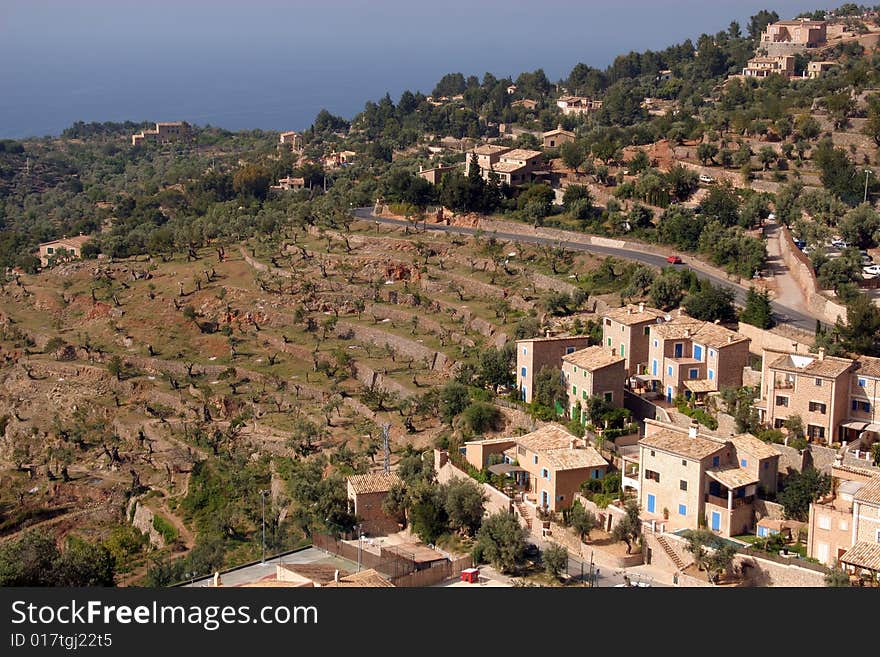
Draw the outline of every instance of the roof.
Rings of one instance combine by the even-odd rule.
[[[856,365],[857,367],[856,374],[863,376],[867,376],[871,377],[880,378],[880,358],[876,358],[867,356],[859,356],[856,360]]]
[[[720,443],[700,436],[692,437],[686,434],[668,429],[664,429],[656,433],[641,439],[638,444],[658,449],[694,460],[700,460],[721,450],[724,446]]]
[[[751,484],[758,483],[759,479],[756,475],[744,468],[735,465],[731,465],[709,469],[707,475],[730,489],[737,488]]]
[[[779,25],[782,26],[795,26],[820,27],[826,25],[826,21],[821,21],[802,19],[797,20],[782,20],[771,24],[771,26]]]
[[[626,325],[630,325],[648,322],[655,322],[659,319],[666,319],[667,313],[658,309],[645,306],[637,306],[629,304],[628,305],[606,311],[603,317],[609,318],[619,323]]]
[[[864,487],[866,482],[853,480],[847,480],[840,483],[837,490],[837,494],[842,494],[854,496]]]
[[[797,529],[806,526],[806,523],[798,521],[782,519],[776,519],[768,517],[765,517],[757,522],[757,526],[765,527],[779,531],[786,529]]]
[[[549,424],[525,435],[512,438],[516,443],[534,452],[544,452],[550,450],[565,448],[571,448],[571,440],[577,440],[577,437],[570,433],[565,429],[557,425]]]
[[[400,556],[415,563],[429,563],[437,561],[446,560],[446,556],[439,552],[425,545],[415,543],[411,544],[410,543],[387,546],[382,548],[382,552],[389,552]]]
[[[608,462],[591,446],[579,447],[573,449],[569,447],[564,448],[547,450],[540,454],[547,465],[557,470],[569,470],[607,466]]]
[[[501,475],[508,474],[512,472],[528,472],[524,468],[507,463],[499,463],[488,466],[488,469],[491,473]]]
[[[91,236],[83,235],[78,235],[80,236],[68,237],[40,244],[39,247],[59,245],[68,245],[77,247],[81,247],[85,243],[91,239]]]
[[[570,131],[559,128],[552,130],[543,133],[544,137],[560,134],[569,135],[567,136],[575,137],[575,133]]]
[[[843,555],[838,559],[843,563],[876,571],[880,569],[880,543],[872,542],[859,541]]]
[[[685,387],[692,392],[697,393],[712,392],[716,390],[715,382],[707,379],[699,379],[695,380],[685,380],[684,383]]]
[[[867,503],[880,505],[880,476],[875,476],[867,482],[865,484],[854,496],[854,500]]]
[[[525,161],[542,155],[541,151],[522,149],[516,149],[503,153],[502,158],[507,159]]]
[[[498,162],[491,166],[490,170],[499,173],[513,173],[520,170],[525,169],[524,165],[520,164],[504,162]]]
[[[347,478],[348,483],[356,494],[366,494],[373,493],[388,492],[393,486],[401,481],[397,474],[393,472],[387,473],[383,471],[369,473],[360,475],[352,475]]]
[[[474,148],[472,152],[481,155],[491,155],[505,153],[512,150],[510,147],[493,144],[484,144]]]
[[[703,322],[686,316],[681,316],[672,318],[668,321],[651,327],[651,331],[652,335],[662,339],[676,339],[689,338],[693,335]]]
[[[759,459],[775,457],[781,455],[781,451],[769,443],[763,441],[751,434],[747,433],[743,433],[732,437],[730,440],[738,451],[742,450]]]
[[[624,358],[601,346],[591,346],[563,356],[563,361],[571,363],[589,371],[593,371],[624,362]]]
[[[395,587],[392,583],[374,569],[367,569],[344,577],[340,577],[339,581],[331,581],[324,585],[324,587],[331,588],[364,588]]]
[[[727,345],[749,340],[750,339],[736,332],[714,323],[704,322],[691,337],[696,341],[709,347],[722,348]]]
[[[568,335],[564,336],[538,336],[531,338],[527,338],[516,340],[517,343],[526,342],[547,342],[565,340],[589,340],[589,336],[581,336]]]
[[[300,576],[313,582],[321,584],[334,581],[337,572],[340,577],[347,576],[349,573],[334,566],[326,564],[310,563],[303,563],[301,564],[277,564],[277,568],[282,569]]]
[[[768,365],[772,369],[805,374],[818,377],[836,378],[852,368],[854,361],[850,359],[826,356],[822,360],[818,356],[798,354],[784,354]]]

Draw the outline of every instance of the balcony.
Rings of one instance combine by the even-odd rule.
[[[728,498],[715,496],[707,493],[705,496],[705,502],[721,508],[727,509],[728,505]],[[734,497],[732,501],[732,508],[735,509],[743,506],[750,505],[754,502],[754,496],[748,496],[746,497]]]
[[[637,491],[639,490],[639,480],[636,474],[635,478],[624,475],[621,478],[621,483],[623,488],[631,488]]]
[[[774,382],[774,389],[778,390],[787,389],[794,389],[794,379],[776,379]]]

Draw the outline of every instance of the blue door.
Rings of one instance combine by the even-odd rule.
[[[667,402],[672,402],[673,394],[673,390],[671,386],[667,386],[666,396]]]
[[[527,386],[523,385],[521,391],[521,398],[524,402],[526,399],[526,387]]]
[[[656,376],[658,372],[658,362],[656,359],[652,361],[652,375]]]
[[[711,515],[711,529],[714,531],[720,531],[720,513],[713,511]]]
[[[647,497],[647,509],[649,513],[654,513],[655,511],[656,500],[655,495],[649,494]]]

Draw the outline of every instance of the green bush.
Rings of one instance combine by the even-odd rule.
[[[170,545],[176,542],[178,538],[178,533],[175,527],[167,520],[159,514],[154,514],[152,524],[154,529],[161,534],[166,544]]]

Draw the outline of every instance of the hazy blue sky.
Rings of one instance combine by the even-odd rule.
[[[453,0],[426,3],[398,0],[237,1],[229,0],[0,0],[0,137],[55,134],[75,120],[186,120],[231,128],[304,129],[322,107],[351,118],[366,102],[390,92],[395,101],[405,88],[429,92],[442,74],[455,71],[482,76],[487,70],[500,77],[542,67],[552,80],[565,77],[577,61],[605,68],[616,55],[633,50],[659,49],[680,41],[725,29],[734,18],[745,27],[750,15],[763,8],[774,9],[785,19],[818,6],[801,0],[741,0],[723,4],[708,0],[531,0]]]

